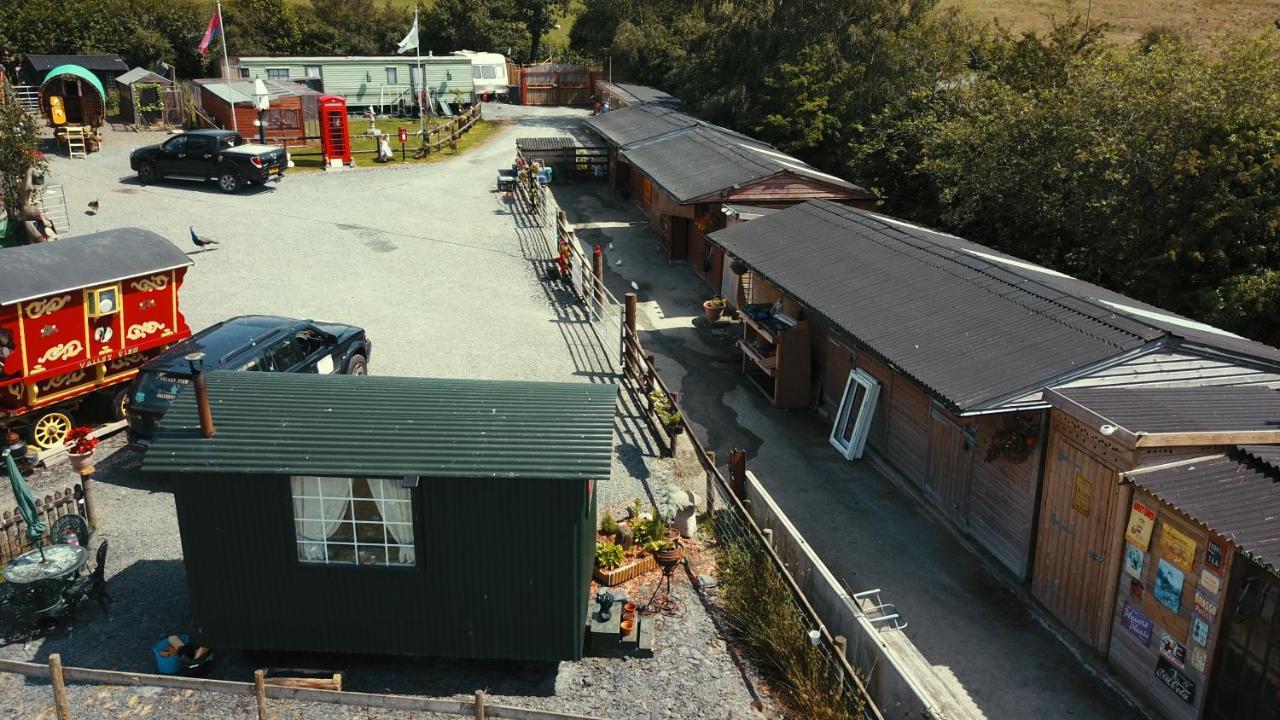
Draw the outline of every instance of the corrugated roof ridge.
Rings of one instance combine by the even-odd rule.
[[[1269,478],[1273,483],[1280,482],[1280,467],[1258,454],[1258,448],[1270,446],[1249,445],[1249,446],[1238,445],[1229,453],[1235,461]]]
[[[993,269],[1020,277],[1025,281],[1040,284],[1035,278],[1024,275],[1015,268],[1005,267],[983,258],[967,257],[965,263],[961,263],[955,258],[931,249],[950,249],[934,240],[925,236],[908,233],[902,228],[881,220],[872,213],[863,212],[829,201],[810,201],[804,205],[818,204],[828,213],[875,230],[882,236],[887,236],[886,230],[895,229],[909,236],[917,243],[927,244],[929,248],[924,248],[930,257],[943,261],[948,265],[960,265],[971,271],[980,273],[1003,285],[1063,309],[1072,316],[1084,318],[1130,336],[1141,343],[1151,342],[1131,331],[1097,317],[1092,317],[1041,293],[1032,292],[1018,283],[1010,283],[987,269]],[[1050,321],[1071,329],[1093,339],[1121,350],[1132,349],[1078,325],[1066,322],[1062,318],[1054,317],[1006,295],[996,293],[958,272],[954,272],[939,264],[933,266],[960,280]],[[1115,313],[1088,298],[1067,294],[1065,296],[1087,303],[1110,315]],[[869,238],[886,248],[904,254],[892,245]],[[874,220],[877,226],[872,228],[863,220]]]

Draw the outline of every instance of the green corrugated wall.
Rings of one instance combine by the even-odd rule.
[[[404,93],[411,92],[411,70],[417,62],[413,57],[387,57],[370,59],[352,59],[336,58],[313,62],[292,58],[240,58],[239,67],[249,69],[251,78],[267,78],[266,69],[288,68],[291,80],[305,77],[305,65],[321,65],[325,92],[344,96],[350,105],[363,105],[393,102]],[[434,97],[452,101],[454,97],[451,91],[457,88],[461,93],[461,102],[468,103],[473,100],[473,83],[471,65],[469,58],[444,56],[446,57],[425,57],[421,60],[428,88]],[[386,67],[397,67],[397,81],[394,85],[386,82]]]

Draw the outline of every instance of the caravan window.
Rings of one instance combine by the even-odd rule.
[[[386,79],[387,84],[398,84],[398,73],[396,67],[385,67]]]
[[[266,71],[267,79],[280,80],[285,80],[289,79],[289,68],[268,68]]]
[[[496,71],[495,67],[490,65],[482,66],[481,67],[484,79],[496,79]]]
[[[412,566],[416,563],[411,489],[403,487],[400,479],[293,476],[291,486],[298,560],[306,564],[337,564],[400,567]]]
[[[481,66],[473,65],[473,79],[482,79],[482,71]]]

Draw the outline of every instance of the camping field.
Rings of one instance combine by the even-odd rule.
[[[1276,21],[1280,19],[1280,0],[1092,0],[1092,20],[1109,23],[1113,39],[1124,41],[1138,38],[1150,28],[1163,26],[1186,32],[1198,39],[1205,39],[1221,31],[1254,32],[1267,29],[1276,30]],[[942,7],[959,7],[977,19],[988,22],[998,20],[1001,25],[1018,31],[1030,29],[1043,30],[1050,25],[1052,17],[1065,18],[1075,14],[1085,16],[1090,10],[1090,0],[941,0]]]

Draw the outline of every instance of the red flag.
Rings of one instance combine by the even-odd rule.
[[[207,54],[209,47],[216,37],[222,33],[222,26],[220,13],[215,13],[211,18],[206,31],[198,49],[202,55]]]

